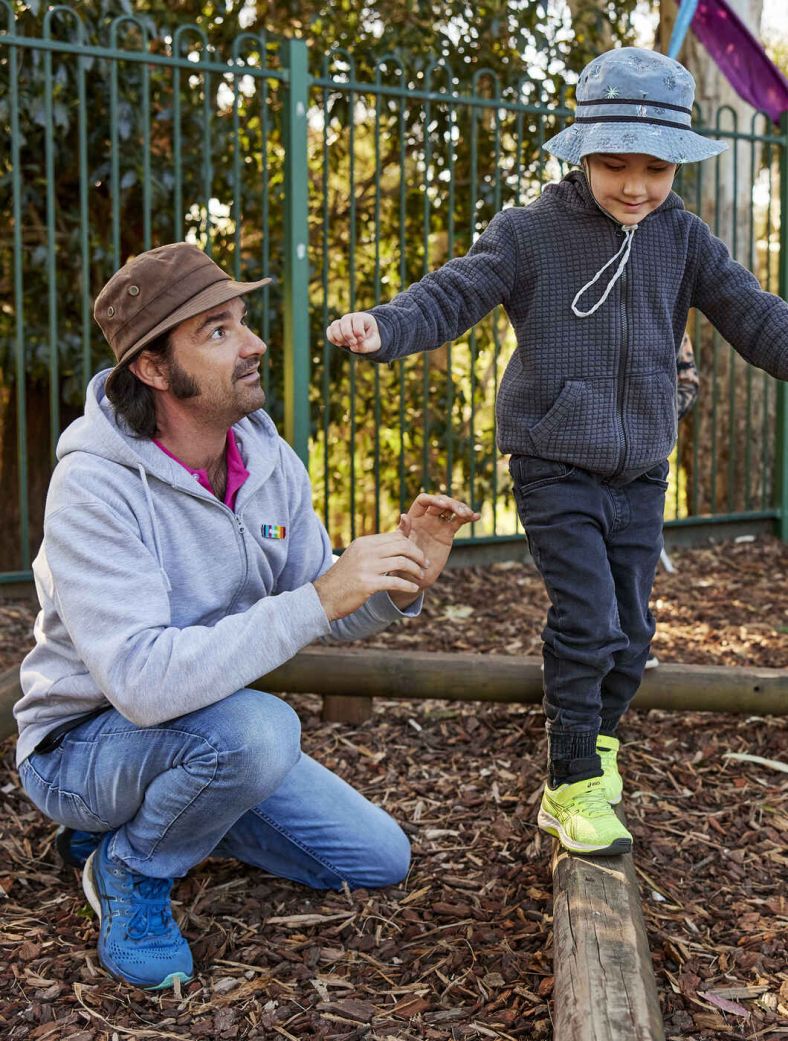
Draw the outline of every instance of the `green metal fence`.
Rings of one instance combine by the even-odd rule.
[[[445,61],[412,66],[400,55],[388,55],[359,73],[354,55],[338,50],[322,56],[303,42],[240,32],[229,56],[219,57],[199,27],[186,24],[164,39],[144,17],[117,17],[100,41],[91,38],[78,12],[60,5],[47,11],[36,36],[19,34],[8,0],[0,2],[0,151],[1,156],[0,460],[3,490],[0,582],[27,578],[40,531],[43,497],[60,429],[79,411],[87,380],[110,360],[90,313],[94,294],[129,255],[161,243],[186,238],[201,244],[237,278],[276,274],[279,282],[250,300],[252,319],[270,346],[263,369],[269,408],[311,470],[317,506],[337,544],[389,525],[420,488],[445,490],[470,500],[483,512],[469,542],[499,541],[520,536],[504,465],[495,447],[494,398],[514,343],[503,313],[495,312],[455,343],[389,367],[375,366],[328,346],[323,331],[333,316],[380,302],[450,257],[464,253],[498,208],[529,203],[562,170],[539,147],[573,114],[550,77],[503,82],[493,69],[478,69],[464,87]],[[697,315],[690,326],[702,375],[701,402],[681,434],[673,462],[668,524],[768,518],[788,539],[788,400],[785,386],[746,366]],[[770,290],[786,295],[786,221],[788,210],[788,123],[777,129],[761,114],[740,128],[732,110],[722,110],[704,131],[729,140],[732,149],[717,160],[683,170],[678,190]]]

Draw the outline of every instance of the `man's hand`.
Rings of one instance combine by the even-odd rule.
[[[339,347],[344,347],[357,354],[366,354],[378,351],[382,347],[377,322],[372,315],[362,312],[354,312],[332,322],[326,331],[326,336],[331,343]]]
[[[416,600],[430,563],[420,546],[400,531],[359,537],[352,542],[333,566],[313,582],[329,621],[344,617],[362,606],[370,596],[380,591],[386,591],[398,606],[405,606]]]
[[[421,493],[414,501],[407,514],[401,516],[399,530],[420,548],[429,562],[419,582],[420,589],[427,589],[435,582],[443,570],[457,532],[464,524],[481,519],[479,514],[462,502],[444,495]]]

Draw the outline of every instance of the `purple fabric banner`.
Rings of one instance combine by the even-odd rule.
[[[698,7],[692,22],[692,30],[739,95],[757,109],[768,114],[775,123],[779,123],[781,113],[788,110],[788,80],[769,58],[761,45],[725,0],[699,0]]]

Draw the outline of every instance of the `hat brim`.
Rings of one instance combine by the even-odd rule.
[[[117,372],[125,368],[151,343],[159,337],[183,322],[217,306],[271,284],[274,280],[270,277],[251,282],[238,282],[231,279],[225,279],[213,284],[191,298],[131,345],[124,355],[109,373],[105,386],[110,387]]]
[[[584,156],[600,152],[616,154],[641,154],[652,155],[666,162],[682,164],[704,160],[718,155],[729,147],[726,143],[707,138],[689,129],[683,130],[644,123],[619,125],[612,131],[609,123],[595,123],[580,125],[576,123],[566,128],[543,144],[543,148],[558,159],[578,165]]]

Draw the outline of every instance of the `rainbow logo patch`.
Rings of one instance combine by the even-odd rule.
[[[282,540],[286,538],[286,528],[284,525],[264,524],[261,529],[262,537],[265,539]]]

